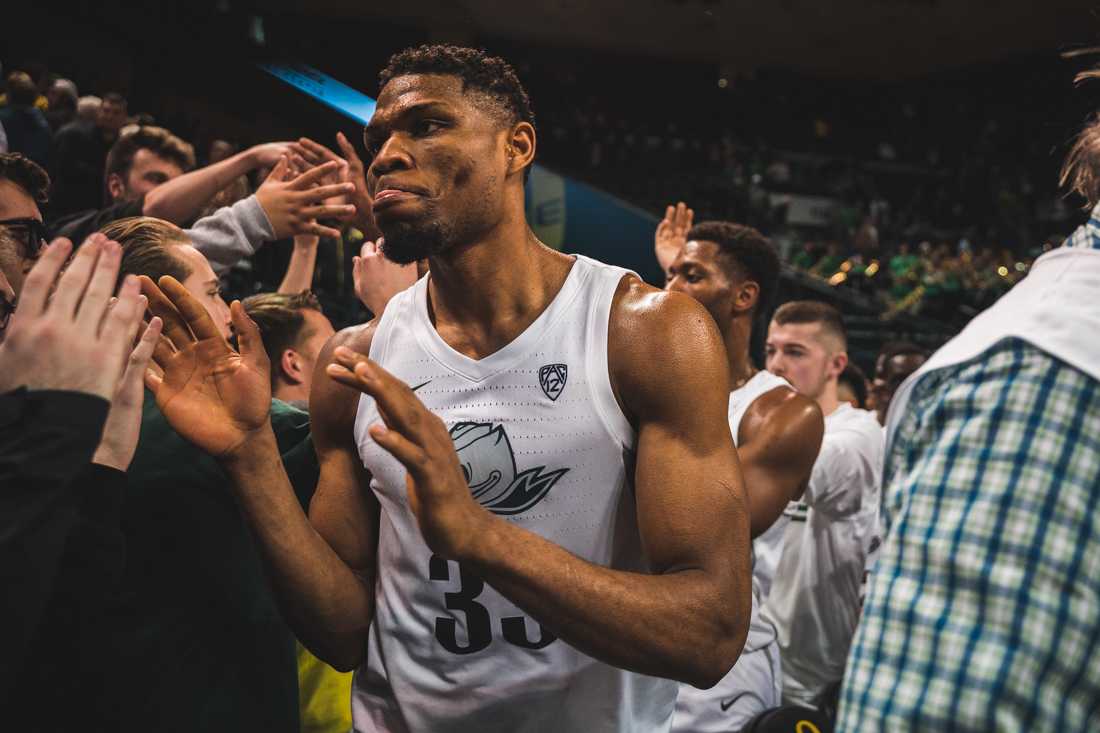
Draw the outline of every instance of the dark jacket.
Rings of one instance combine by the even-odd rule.
[[[147,392],[138,449],[129,471],[121,524],[126,550],[125,570],[91,633],[82,638],[82,651],[72,667],[65,661],[55,667],[55,679],[74,681],[66,696],[72,730],[229,733],[233,732],[296,733],[299,727],[297,672],[294,637],[281,618],[257,546],[220,466],[172,430]],[[309,434],[308,415],[273,400],[272,422],[288,472],[305,503],[316,485],[318,469]]]
[[[0,710],[10,709],[14,681],[22,677],[32,658],[37,655],[35,639],[40,635],[43,616],[56,597],[80,592],[66,585],[75,575],[63,566],[66,549],[73,537],[86,529],[80,510],[83,499],[91,494],[84,490],[107,475],[117,481],[119,472],[90,466],[110,406],[107,400],[81,393],[19,390],[0,395],[0,584],[0,626],[4,635],[4,653],[0,657]],[[116,572],[121,568],[118,555],[83,557],[87,573]]]
[[[48,123],[42,111],[33,107],[28,107],[8,105],[0,109],[0,121],[7,135],[9,152],[22,154],[44,168],[49,167],[52,134]]]

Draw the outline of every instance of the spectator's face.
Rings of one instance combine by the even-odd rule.
[[[900,354],[888,359],[880,358],[876,365],[876,375],[872,385],[872,391],[876,411],[879,415],[880,423],[884,423],[885,417],[893,396],[897,389],[907,377],[918,369],[928,358],[922,354]]]
[[[847,356],[832,337],[822,332],[821,325],[816,323],[792,323],[781,325],[774,322],[770,323],[765,349],[767,370],[787,380],[799,393],[816,400],[822,397],[828,384],[842,372],[847,364]]]
[[[666,286],[667,290],[684,293],[695,299],[707,309],[723,332],[727,329],[734,311],[733,304],[736,285],[719,262],[720,253],[718,245],[712,241],[688,241],[670,267],[670,278]]]
[[[229,158],[234,154],[235,150],[233,145],[227,141],[223,140],[216,140],[211,143],[209,154],[209,163],[213,164]]]
[[[100,107],[97,116],[97,124],[102,129],[116,134],[123,126],[127,120],[127,109],[125,105],[120,105],[111,101],[103,101]]]
[[[29,232],[23,227],[11,227],[0,224],[0,270],[16,296],[21,292],[23,281],[37,259],[38,248],[30,249],[28,245],[40,243],[27,243]],[[6,179],[0,179],[0,220],[19,219],[31,219],[42,220],[41,214],[34,199],[21,187]]]
[[[508,217],[522,214],[505,210],[505,180],[508,163],[506,144],[510,131],[480,93],[463,93],[462,82],[454,76],[410,74],[393,79],[382,89],[374,115],[365,132],[365,143],[372,160],[367,173],[367,186],[374,203],[373,213],[385,239],[384,254],[394,262],[409,263],[483,238]]]
[[[837,395],[839,402],[847,402],[853,407],[857,409],[861,407],[858,400],[856,393],[848,383],[843,381],[838,383]]]
[[[125,178],[112,174],[108,180],[108,188],[115,202],[137,200],[162,184],[183,174],[183,170],[177,163],[159,156],[147,149],[139,149],[135,155],[129,171]]]
[[[69,106],[75,108],[76,101],[71,95],[66,87],[55,84],[51,86],[46,95],[50,110],[62,107]]]
[[[206,309],[222,334],[227,340],[230,335],[230,309],[221,296],[220,283],[204,255],[190,245],[176,245],[171,252],[184,262],[191,272],[182,284]]]

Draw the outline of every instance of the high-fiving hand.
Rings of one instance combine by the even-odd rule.
[[[356,295],[375,317],[380,316],[389,300],[395,295],[413,285],[418,278],[416,264],[400,265],[385,258],[383,251],[384,239],[377,242],[368,241],[363,244],[358,256],[353,257],[353,282]]]
[[[349,182],[321,183],[328,177],[339,172],[340,164],[336,162],[328,162],[296,174],[288,158],[284,156],[277,163],[256,193],[256,197],[268,218],[277,239],[303,234],[339,238],[341,234],[339,230],[319,224],[316,220],[320,218],[348,219],[355,215],[355,206],[345,203],[329,203],[327,199],[350,194],[354,186]]]
[[[222,335],[206,310],[179,282],[170,276],[160,277],[159,285],[142,275],[141,287],[148,298],[149,310],[164,321],[163,332],[154,350],[153,360],[163,373],[146,370],[145,383],[154,394],[158,407],[176,432],[215,458],[230,458],[253,436],[260,433],[268,426],[271,397],[268,360],[257,326],[245,313],[239,301],[232,302],[231,315],[241,352],[233,350]]]
[[[24,282],[18,306],[7,328],[0,349],[0,393],[23,386],[31,390],[58,390],[82,392],[112,400],[141,322],[144,304],[136,278],[127,278],[120,288],[117,301],[111,305],[121,257],[121,246],[98,233],[88,238],[60,277],[73,245],[66,239],[59,239],[48,245]]]
[[[295,149],[308,164],[316,166],[335,161],[346,165],[345,180],[353,184],[355,188],[344,202],[353,204],[356,210],[355,223],[367,239],[376,239],[380,234],[373,216],[373,202],[370,196],[366,181],[366,166],[349,140],[341,133],[337,133],[337,143],[343,156],[342,158],[328,148],[308,138],[300,138]]]
[[[494,516],[475,501],[470,491],[451,437],[443,421],[424,406],[410,387],[364,356],[345,347],[339,347],[334,352],[335,362],[327,367],[327,375],[339,382],[370,395],[376,403],[383,422],[370,426],[369,433],[376,443],[396,458],[407,470],[407,489],[410,505],[416,516],[424,539],[433,552],[445,558],[459,560],[464,558]]]

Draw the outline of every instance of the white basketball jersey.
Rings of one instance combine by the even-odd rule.
[[[738,668],[749,662],[747,656],[776,642],[774,627],[760,617],[762,583],[757,572],[767,573],[766,582],[769,586],[774,573],[774,563],[762,566],[760,551],[756,544],[768,538],[779,524],[778,539],[782,540],[782,532],[789,520],[781,516],[775,524],[753,542],[753,585],[750,627],[741,658],[717,685],[705,691],[685,684],[679,686],[673,729],[677,733],[705,733],[733,730],[732,723],[738,728],[747,721],[738,706],[747,704],[754,712],[778,702],[778,667],[763,660],[755,660],[757,668],[748,673]],[[787,381],[762,369],[739,388],[729,394],[728,419],[734,443],[739,444],[740,423],[752,403],[764,394],[779,387],[791,387]]]
[[[518,338],[480,361],[456,352],[441,339],[428,317],[427,276],[389,302],[373,338],[369,357],[414,388],[421,401],[447,424],[472,493],[485,508],[595,564],[628,571],[649,571],[641,547],[628,459],[636,439],[613,394],[608,371],[608,323],[613,295],[627,271],[578,256],[561,290],[546,309]],[[455,563],[433,555],[424,542],[407,500],[404,468],[369,437],[368,427],[380,419],[373,399],[362,396],[355,422],[355,440],[381,506],[375,616],[369,632],[367,662],[355,674],[352,703],[355,731],[401,733],[524,733],[538,731],[668,731],[677,683],[617,669],[585,655],[555,637],[490,586]]]

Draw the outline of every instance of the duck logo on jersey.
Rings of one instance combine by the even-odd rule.
[[[556,401],[564,389],[566,383],[568,371],[567,365],[563,364],[551,364],[542,366],[539,371],[539,380],[543,391],[552,401]]]
[[[449,430],[467,482],[474,498],[483,506],[496,514],[507,515],[519,514],[531,508],[543,499],[552,487],[569,469],[546,470],[544,465],[519,472],[516,467],[514,454],[504,427],[490,423],[459,422]]]

